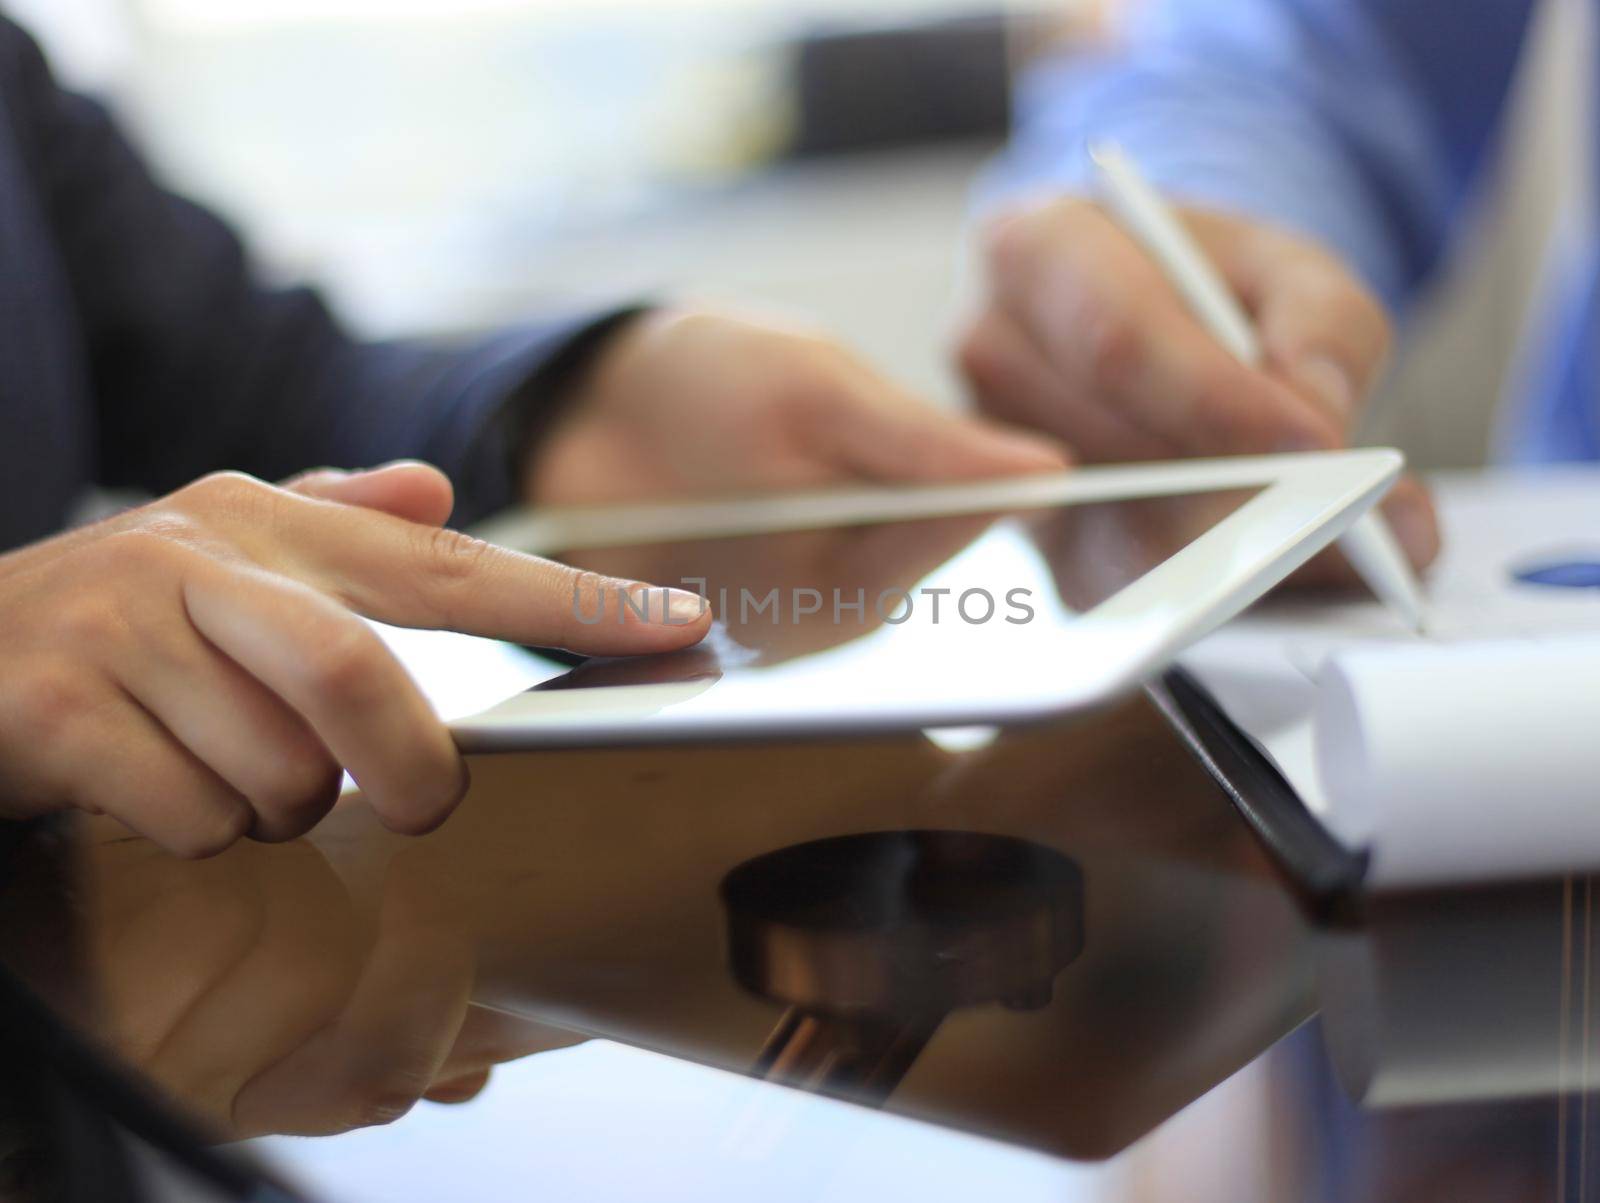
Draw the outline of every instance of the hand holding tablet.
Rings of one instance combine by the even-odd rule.
[[[1334,540],[1387,491],[1403,465],[1398,452],[1376,450],[1107,467],[970,484],[838,490],[748,500],[524,513],[482,528],[490,541],[578,560],[609,548],[608,572],[652,563],[658,583],[675,585],[694,577],[710,599],[722,632],[720,676],[706,688],[706,665],[696,660],[696,686],[663,703],[658,669],[632,687],[615,675],[580,706],[555,701],[545,686],[450,725],[459,744],[468,751],[999,724],[1041,720],[1112,700],[1166,665],[1183,647],[1242,610]],[[1131,504],[1165,497],[1177,513],[1209,516],[1169,546],[1146,544],[1160,552],[1087,597],[1063,596],[1062,581],[1086,580],[1104,567],[1108,547],[1081,540],[1069,543],[1080,563],[1051,563],[1033,532],[1076,507]],[[876,556],[837,555],[815,566],[831,565],[836,575],[773,581],[774,545],[803,548],[821,532],[841,540],[929,542],[929,528],[962,516],[988,519],[917,581],[885,588]],[[629,689],[651,688],[647,714]],[[665,563],[675,564],[678,579],[660,578]],[[1223,494],[1225,517],[1211,525]]]
[[[279,487],[238,474],[212,475],[158,500],[0,557],[0,652],[7,666],[0,689],[0,818],[25,819],[74,809],[109,815],[179,855],[208,856],[247,834],[274,842],[303,834],[335,804],[343,768],[351,773],[386,826],[418,833],[441,823],[466,790],[466,766],[427,699],[363,619],[569,646],[593,654],[643,654],[697,643],[710,624],[695,597],[649,590],[650,607],[626,607],[646,586],[597,576],[484,544],[442,527],[453,501],[448,479],[428,466],[405,462],[364,473],[319,472]],[[603,624],[577,622],[574,601],[609,617]]]

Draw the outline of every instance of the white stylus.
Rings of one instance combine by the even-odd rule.
[[[1252,367],[1261,367],[1264,357],[1257,331],[1229,286],[1157,190],[1153,187],[1123,148],[1110,142],[1096,142],[1088,148],[1104,203],[1116,220],[1150,255],[1211,335],[1239,360]],[[1425,626],[1425,604],[1419,584],[1406,557],[1386,523],[1374,512],[1361,517],[1343,536],[1339,544],[1352,566],[1377,596],[1413,630],[1421,634]]]

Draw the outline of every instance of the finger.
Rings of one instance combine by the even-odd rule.
[[[984,410],[1005,420],[1055,432],[1088,460],[1138,461],[1170,458],[1178,454],[1175,445],[1168,439],[1147,432],[1115,410],[1091,403],[1081,392],[1068,388],[1043,353],[1029,340],[1025,331],[1004,312],[990,308],[970,329],[959,352],[960,367]]]
[[[258,1134],[233,1132],[233,1102],[242,1084],[304,1043],[340,1013],[355,986],[366,942],[358,933],[343,886],[317,850],[305,842],[269,850],[242,843],[205,866],[228,876],[205,895],[188,897],[188,913],[175,916],[179,925],[164,932],[167,944],[181,944],[183,935],[205,934],[216,921],[209,912],[245,911],[229,926],[238,938],[225,955],[207,955],[207,944],[182,949],[184,957],[206,976],[161,1043],[140,1066],[151,1078],[216,1121],[230,1138]],[[142,973],[142,994],[160,993],[152,967],[134,962],[126,950],[118,950],[125,974]]]
[[[433,1085],[423,1094],[425,1099],[436,1104],[459,1105],[470,1101],[482,1093],[489,1083],[491,1071],[486,1068]]]
[[[1437,510],[1430,491],[1420,480],[1413,476],[1406,476],[1399,481],[1382,504],[1382,512],[1391,525],[1397,538],[1412,564],[1419,571],[1429,568],[1437,558],[1442,546],[1442,534]]]
[[[1103,212],[1081,203],[1068,203],[1009,220],[996,233],[991,253],[997,303],[1015,316],[1069,387],[1192,454],[1301,450],[1338,445],[1342,432],[1309,402],[1270,376],[1239,363],[1199,324],[1153,262]]]
[[[1381,504],[1381,513],[1390,526],[1413,568],[1420,572],[1429,567],[1438,556],[1442,541],[1437,511],[1429,491],[1416,477],[1406,476],[1398,482]],[[1313,588],[1361,588],[1362,582],[1335,545],[1317,556],[1291,578],[1293,586]]]
[[[210,990],[221,968],[234,964],[253,941],[264,916],[259,897],[241,884],[234,859],[244,843],[204,862],[179,861],[148,840],[126,837],[86,849],[83,879],[94,884],[83,896],[92,918],[84,923],[86,965],[92,965],[99,1002],[100,1029],[117,1052],[134,1065],[144,1067],[183,1021],[192,1006]]]
[[[222,851],[247,833],[254,818],[246,799],[179,743],[137,702],[118,688],[115,696],[94,708],[94,718],[61,732],[57,746],[60,780],[74,783],[67,789],[73,803],[82,810],[103,811],[174,855],[185,858],[207,857]]]
[[[332,599],[303,584],[255,567],[237,567],[212,563],[192,569],[183,580],[183,599],[192,622],[201,634],[299,714],[338,762],[351,773],[383,823],[392,829],[413,834],[429,830],[441,823],[466,792],[466,767],[448,733],[403,668],[372,629]]]
[[[1260,330],[1264,351],[1273,370],[1347,430],[1387,362],[1391,338],[1390,321],[1381,303],[1336,258],[1303,240],[1258,226],[1243,234],[1241,222],[1204,213],[1189,216],[1209,250],[1246,299]]]
[[[437,526],[447,520],[453,506],[453,486],[441,471],[421,462],[401,460],[362,472],[320,467],[284,480],[280,488],[308,497],[379,510],[413,522]],[[44,543],[8,553],[13,562],[25,557],[54,557],[77,546],[105,537],[107,531],[137,520],[142,511],[130,510],[69,530]],[[260,492],[271,487],[238,473],[218,473],[190,486],[188,492],[214,488],[218,493],[237,492],[253,487]]]
[[[448,478],[435,467],[415,461],[397,461],[369,470],[354,472],[325,468],[304,473],[284,482],[282,487],[308,497],[381,511],[406,520],[431,526],[441,526],[446,522],[453,507],[453,488]]]
[[[306,722],[277,696],[211,645],[187,620],[177,630],[164,627],[139,631],[139,638],[119,644],[120,662],[112,667],[122,685],[178,742],[247,800],[254,814],[249,835],[271,843],[294,838],[313,827],[337,801],[342,777],[339,765]]]
[[[671,651],[699,642],[711,625],[711,615],[697,595],[684,591],[651,588],[639,582],[613,580],[486,543],[453,530],[435,528],[367,510],[308,498],[239,476],[221,476],[190,487],[188,500],[210,512],[243,516],[231,536],[258,561],[318,586],[364,615],[393,625],[452,630],[531,645],[561,647],[591,655],[627,655]]]
[[[979,479],[1062,470],[1071,462],[1063,446],[1041,435],[938,409],[898,389],[869,370],[852,364],[845,369],[836,387],[818,394],[812,407],[802,411],[805,438],[821,461],[853,475],[884,481],[930,481]]]
[[[238,1129],[316,1135],[389,1122],[406,1113],[433,1084],[465,1020],[474,973],[474,952],[457,928],[430,919],[427,900],[409,897],[405,887],[385,891],[379,917],[377,940],[348,1002],[338,1017],[288,1056],[261,1073],[241,1090],[234,1108]]]

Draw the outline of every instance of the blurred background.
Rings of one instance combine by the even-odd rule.
[[[806,314],[853,343],[906,382],[947,403],[957,399],[944,348],[971,284],[966,244],[971,178],[1006,132],[1008,77],[1035,55],[1092,46],[1125,0],[861,0],[11,0],[6,6],[42,38],[67,79],[113,99],[170,182],[224,209],[244,228],[265,271],[318,282],[353,326],[372,335],[473,330],[580,301],[690,293]],[[1584,3],[1549,0],[1496,179],[1435,296],[1420,315],[1368,437],[1398,443],[1429,467],[1481,462],[1527,312],[1537,267],[1586,173],[1577,129],[1584,92]]]
[[[373,335],[481,328],[580,300],[693,292],[810,313],[926,387],[934,387],[971,177],[1006,129],[1008,62],[1017,41],[1091,36],[1094,0],[1068,0],[1056,14],[994,11],[989,0],[382,0],[30,0],[10,8],[46,40],[65,75],[114,98],[171,182],[231,214],[273,274],[316,279],[356,327]]]
[[[688,293],[796,312],[826,325],[908,383],[947,404],[960,400],[945,348],[974,286],[968,240],[972,178],[1007,134],[1009,78],[1035,56],[1094,47],[1124,0],[824,0],[0,0],[41,38],[69,82],[109,97],[172,185],[231,214],[269,275],[317,282],[352,326],[370,335],[467,332],[580,302]],[[776,1152],[731,1148],[725,1131],[749,1083],[598,1042],[501,1069],[500,1087],[458,1114],[460,1150],[490,1168],[511,1154],[497,1198],[528,1197],[521,1139],[544,1131],[540,1162],[554,1198],[612,1182],[619,1198],[642,1179],[686,1184],[679,1197],[705,1199],[704,1166],[735,1167],[734,1179],[767,1198],[850,1198],[895,1187],[925,1199],[983,1196],[1061,1201],[1099,1196],[1103,1173],[821,1102],[805,1114],[805,1136]],[[1436,291],[1419,313],[1368,436],[1401,444],[1423,466],[1471,465],[1484,459],[1498,398],[1517,381],[1514,347],[1528,322],[1537,271],[1563,224],[1586,210],[1586,3],[1547,0],[1494,178]],[[1249,1070],[1154,1136],[1116,1170],[1132,1198],[1244,1199],[1268,1158],[1236,1137],[1270,1108],[1270,1094]],[[335,1142],[273,1141],[271,1152],[342,1198],[398,1198],[397,1184],[442,1179],[434,1197],[448,1197],[458,1162],[421,1163],[402,1126]],[[1182,1187],[1159,1181],[1162,1164],[1187,1166]],[[1200,1170],[1193,1150],[1214,1150]]]

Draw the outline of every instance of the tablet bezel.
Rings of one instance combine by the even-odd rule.
[[[1403,455],[1391,448],[1090,467],[1057,474],[951,485],[869,488],[735,500],[587,509],[526,511],[491,522],[476,532],[493,542],[534,553],[827,528],[1254,489],[1260,491],[1216,525],[1073,622],[1074,666],[1058,680],[1041,680],[999,698],[934,697],[891,680],[858,679],[827,699],[786,697],[778,679],[761,688],[758,669],[729,690],[639,684],[521,694],[449,725],[459,745],[466,751],[488,751],[1020,724],[1050,719],[1115,700],[1163,670],[1183,649],[1243,610],[1344,533],[1388,491],[1404,469]]]

